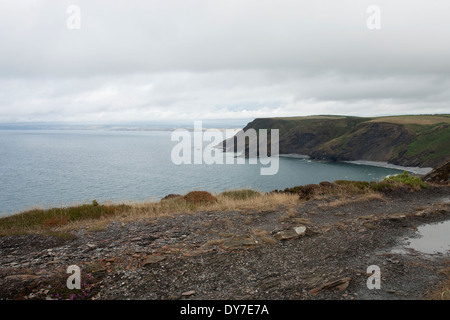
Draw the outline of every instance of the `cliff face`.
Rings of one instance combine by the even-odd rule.
[[[312,157],[318,159],[332,159],[340,161],[345,160],[358,160],[387,161],[391,160],[396,146],[412,142],[414,138],[405,128],[400,125],[387,123],[362,123],[348,133],[336,139],[326,142],[323,146],[317,145],[318,149],[311,152]]]
[[[307,155],[316,160],[347,161],[356,160],[383,161],[402,166],[436,167],[450,160],[450,116],[446,115],[439,116],[415,116],[370,118],[323,116],[309,117],[256,119],[248,124],[243,130],[243,132],[249,129],[280,129],[279,150],[280,154],[294,153]],[[246,156],[254,156],[249,154],[247,145]]]
[[[449,161],[435,169],[424,177],[423,176],[423,181],[428,182],[445,185],[446,184],[450,184],[450,161]]]

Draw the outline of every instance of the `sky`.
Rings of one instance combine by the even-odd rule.
[[[133,0],[127,1],[105,0],[1,0],[0,5],[0,123],[140,123],[160,121],[188,121],[212,119],[250,119],[262,117],[300,116],[322,114],[365,116],[450,113],[450,0],[369,0],[315,0]],[[371,6],[376,6],[379,12],[371,11]]]

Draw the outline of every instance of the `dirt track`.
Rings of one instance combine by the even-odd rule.
[[[437,289],[447,277],[450,263],[449,255],[426,255],[415,251],[404,254],[392,253],[392,249],[406,237],[412,236],[420,224],[449,220],[450,214],[450,187],[432,187],[418,192],[401,192],[385,195],[384,200],[359,201],[358,197],[336,205],[333,199],[300,202],[295,211],[284,208],[268,212],[202,212],[145,222],[136,222],[125,225],[118,223],[112,224],[102,231],[77,230],[72,241],[37,235],[8,236],[0,238],[0,299],[55,299],[57,293],[64,298],[68,298],[65,288],[67,276],[66,270],[69,265],[79,265],[83,272],[83,281],[88,285],[83,296],[74,298],[97,299],[343,299],[426,299],[428,290]],[[381,289],[368,290],[366,268],[371,265],[379,265],[381,273]],[[306,226],[306,232],[298,234],[292,231],[299,226]]]

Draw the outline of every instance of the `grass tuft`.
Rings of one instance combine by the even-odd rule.
[[[240,190],[233,190],[227,191],[220,193],[221,196],[235,200],[244,200],[262,195],[258,192],[250,189],[242,189]]]

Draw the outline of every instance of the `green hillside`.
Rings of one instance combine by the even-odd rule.
[[[323,116],[266,118],[256,119],[248,124],[244,129],[280,129],[280,154],[294,153],[307,155],[314,159],[321,160],[346,161],[355,160],[384,161],[394,164],[405,166],[434,167],[444,163],[450,159],[450,115],[417,115],[374,117],[355,117],[327,115]]]

